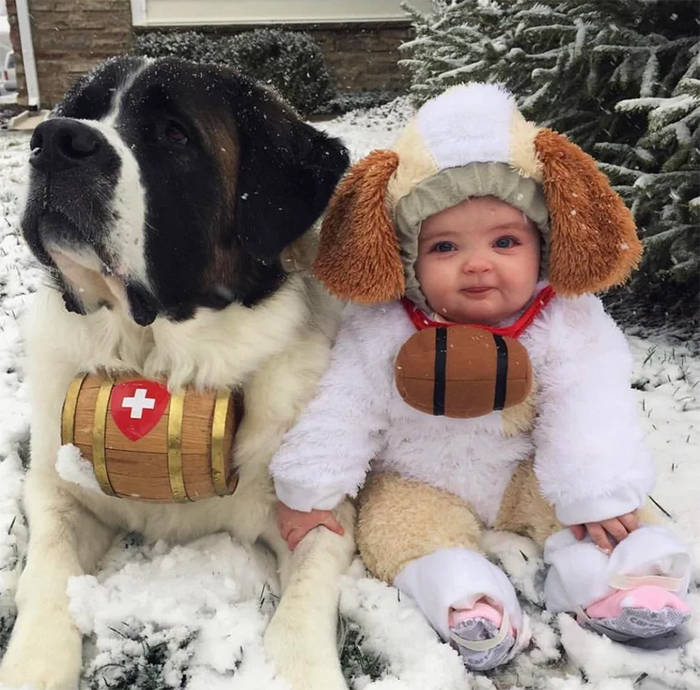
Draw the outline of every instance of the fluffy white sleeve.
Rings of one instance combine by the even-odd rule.
[[[631,384],[632,358],[623,333],[605,312],[601,302],[594,295],[569,299],[557,297],[530,328],[523,342],[529,349],[538,386],[538,418],[533,435],[536,448],[535,469],[543,494],[555,507],[558,518],[566,525],[602,520],[619,516],[642,506],[655,481],[654,462],[643,441],[643,433]]]
[[[363,482],[371,461],[380,449],[387,422],[387,398],[391,381],[386,370],[392,367],[380,365],[384,348],[379,341],[374,347],[373,341],[381,338],[381,325],[376,318],[362,318],[371,312],[359,307],[351,307],[346,310],[339,334],[332,353],[330,367],[320,381],[315,397],[301,415],[297,423],[285,436],[280,449],[271,462],[271,470],[277,495],[282,502],[296,510],[332,509],[347,495],[355,496]]]

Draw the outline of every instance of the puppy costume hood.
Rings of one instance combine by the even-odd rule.
[[[314,265],[316,275],[337,297],[367,304],[386,302],[406,297],[426,312],[430,311],[415,275],[418,234],[422,220],[469,197],[493,195],[522,210],[537,226],[543,238],[542,272],[555,292],[565,297],[598,292],[625,281],[641,257],[642,249],[631,214],[589,155],[562,135],[524,120],[512,95],[499,85],[469,84],[454,87],[423,105],[390,150],[375,150],[353,166],[338,187],[327,209],[322,227],[319,251]]]

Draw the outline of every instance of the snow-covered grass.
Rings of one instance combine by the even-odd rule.
[[[505,669],[481,676],[466,675],[455,652],[439,641],[413,604],[394,589],[367,577],[359,560],[342,580],[339,637],[344,667],[353,690],[439,690],[511,688],[539,688],[555,690],[620,690],[700,687],[700,561],[700,355],[694,346],[629,336],[635,362],[633,384],[660,475],[652,498],[671,516],[676,530],[691,546],[694,560],[693,618],[683,634],[665,642],[666,650],[627,648],[581,629],[568,615],[553,616],[542,610],[541,593],[543,566],[538,550],[526,538],[493,533],[488,548],[510,575],[532,620],[533,645]],[[76,578],[70,583],[71,610],[77,624],[86,634],[83,690],[172,690],[286,690],[263,653],[262,633],[278,598],[272,558],[262,549],[248,550],[225,535],[212,535],[185,546],[142,544],[134,534],[116,541],[97,575]],[[28,535],[20,504],[30,413],[26,400],[23,351],[19,324],[41,276],[18,236],[18,216],[28,144],[27,135],[0,132],[0,650],[5,644],[14,616],[13,594]],[[389,145],[412,111],[406,98],[368,112],[353,112],[318,126],[346,141],[355,160],[375,148]]]

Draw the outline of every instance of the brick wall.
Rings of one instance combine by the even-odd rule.
[[[104,58],[129,51],[132,39],[131,13],[129,0],[29,0],[29,9],[40,96],[42,107],[48,107],[56,103],[79,76],[89,70]],[[22,77],[18,99],[20,103],[26,103],[26,88]],[[8,13],[16,22],[16,9],[15,0],[8,0]],[[21,52],[18,56],[18,64],[22,64]],[[18,75],[24,72],[21,66]]]
[[[356,26],[356,25],[330,28],[318,27],[309,27],[305,29],[322,48],[329,69],[336,78],[339,89],[343,91],[355,91],[385,89],[401,89],[408,86],[407,74],[398,68],[397,62],[400,57],[398,48],[400,44],[410,39],[413,34],[410,24],[406,23]]]
[[[28,0],[42,107],[49,107],[57,102],[77,78],[105,58],[130,51],[134,34],[129,0]],[[320,44],[329,68],[336,78],[340,90],[349,91],[405,88],[408,80],[396,65],[399,55],[398,46],[412,35],[409,23],[386,24],[279,27],[306,31]],[[6,0],[13,39],[17,55],[19,88],[18,103],[26,104],[26,91],[17,24],[15,0]],[[236,32],[235,27],[217,27],[217,31]]]

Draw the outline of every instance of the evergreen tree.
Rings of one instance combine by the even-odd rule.
[[[632,209],[645,242],[645,255],[639,272],[634,276],[629,290],[618,291],[610,296],[618,310],[631,300],[634,308],[652,322],[659,323],[669,314],[676,320],[687,320],[689,329],[698,328],[698,289],[700,285],[700,43],[691,48],[692,61],[669,97],[648,96],[619,102],[616,107],[621,111],[634,111],[648,115],[648,129],[633,147],[606,143],[597,146],[610,156],[611,151],[626,160],[635,160],[632,168],[617,164],[602,164],[602,168],[611,178],[619,181],[617,188]]]
[[[412,73],[411,93],[417,106],[452,85],[470,81],[503,82],[523,97],[532,93],[533,85],[531,72],[533,67],[553,67],[562,32],[567,30],[573,39],[575,31],[566,17],[542,3],[529,0],[433,0],[433,13],[423,14],[410,8],[410,3],[404,6],[413,18],[416,37],[400,47],[409,56],[399,63]]]
[[[421,104],[451,86],[470,81],[498,81],[495,74],[501,64],[508,45],[505,28],[510,14],[502,3],[489,0],[433,0],[433,14],[425,15],[416,11],[408,4],[403,6],[412,16],[417,37],[400,47],[409,56],[399,62],[411,72],[412,79],[411,93],[416,104]]]
[[[471,81],[504,82],[517,96],[525,117],[563,133],[600,160],[606,173],[633,210],[646,246],[645,259],[629,290],[615,293],[648,315],[652,306],[660,313],[698,321],[700,265],[698,258],[698,119],[697,115],[698,3],[680,0],[433,0],[433,12],[428,15],[412,12],[417,37],[403,47],[411,56],[403,61],[413,75],[412,98],[419,104],[455,83]]]
[[[550,34],[553,27],[542,24],[542,13],[527,10],[520,13],[522,20],[512,39],[519,49],[519,65],[512,64],[512,71],[524,72],[519,93],[525,88],[527,95],[523,100],[525,115],[565,133],[588,151],[599,141],[634,142],[646,131],[646,118],[634,110],[619,111],[614,107],[618,101],[637,97],[652,89],[663,89],[662,78],[667,82],[666,93],[670,93],[687,66],[689,57],[680,60],[676,57],[698,42],[696,23],[691,20],[698,10],[692,3],[636,0],[597,0],[589,2],[578,0],[547,0],[557,24],[554,30],[560,32],[560,45],[555,50],[533,51],[533,40],[540,31]],[[667,20],[671,14],[680,18],[674,23]],[[528,86],[527,74],[532,82]]]

